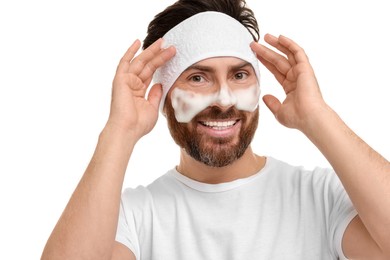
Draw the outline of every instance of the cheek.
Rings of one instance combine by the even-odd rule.
[[[242,110],[252,112],[258,107],[259,100],[260,94],[260,89],[258,84],[249,87],[245,89],[236,90],[235,89],[234,94],[236,97],[237,101],[236,105],[235,105],[238,110]]]
[[[172,92],[171,98],[172,102],[172,106],[175,112],[175,116],[177,121],[181,123],[187,123],[191,121],[197,114],[205,109],[209,106],[214,102],[215,98],[213,94],[207,95],[202,95],[176,88]]]

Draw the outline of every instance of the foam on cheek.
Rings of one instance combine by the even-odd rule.
[[[172,106],[175,112],[175,116],[177,121],[182,123],[186,123],[191,121],[194,117],[197,114],[209,106],[213,103],[215,99],[215,95],[203,95],[188,91],[177,88],[173,90],[171,98],[172,100]]]
[[[252,112],[257,108],[259,102],[260,92],[261,94],[260,88],[258,84],[256,84],[248,88],[244,89],[235,90],[234,93],[237,99],[237,104],[236,102],[235,106],[238,110],[242,110]]]
[[[252,112],[255,110],[258,105],[260,93],[260,89],[258,84],[256,84],[247,88],[232,91],[226,86],[221,87],[220,91],[216,93],[205,95],[200,94],[189,91],[176,88],[172,91],[171,100],[172,98],[172,106],[175,112],[176,121],[183,123],[188,123],[200,112],[213,104],[219,104],[222,106],[230,106],[234,105],[237,109]]]

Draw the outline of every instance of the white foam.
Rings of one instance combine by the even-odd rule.
[[[172,106],[175,112],[176,121],[183,123],[189,123],[197,114],[213,104],[217,104],[224,107],[234,106],[240,110],[252,112],[257,108],[259,102],[260,92],[259,84],[255,84],[244,89],[238,89],[232,90],[227,86],[221,86],[218,92],[207,94],[200,94],[189,90],[185,90],[178,88],[173,89],[171,96]]]

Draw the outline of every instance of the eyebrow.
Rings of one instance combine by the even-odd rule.
[[[215,68],[211,66],[206,66],[197,64],[193,64],[183,71],[185,72],[191,70],[197,70],[205,72],[215,72]],[[249,65],[251,65],[252,64],[246,61],[243,61],[235,65],[229,66],[228,69],[229,71],[233,71],[241,69]]]

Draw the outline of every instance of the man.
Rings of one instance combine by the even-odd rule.
[[[390,253],[390,164],[352,132],[322,98],[314,73],[304,52],[296,43],[286,37],[266,35],[264,40],[283,54],[276,52],[258,43],[258,27],[252,11],[245,6],[245,2],[232,0],[196,1],[182,0],[167,8],[151,22],[144,44],[145,50],[136,56],[141,42],[135,41],[120,61],[113,84],[112,101],[109,119],[101,134],[92,160],[51,235],[41,259],[335,259],[339,258],[364,259],[389,259]],[[282,102],[270,95],[264,95],[263,101],[282,125],[302,131],[327,158],[335,172],[329,169],[317,169],[311,172],[279,161],[273,158],[255,155],[250,146],[258,121],[259,74],[256,57],[274,75],[285,91],[287,98]],[[173,138],[181,149],[180,164],[148,186],[127,190],[121,195],[124,174],[134,146],[140,138],[150,132],[156,122],[159,109],[165,115]],[[156,83],[145,96],[153,77]]]

